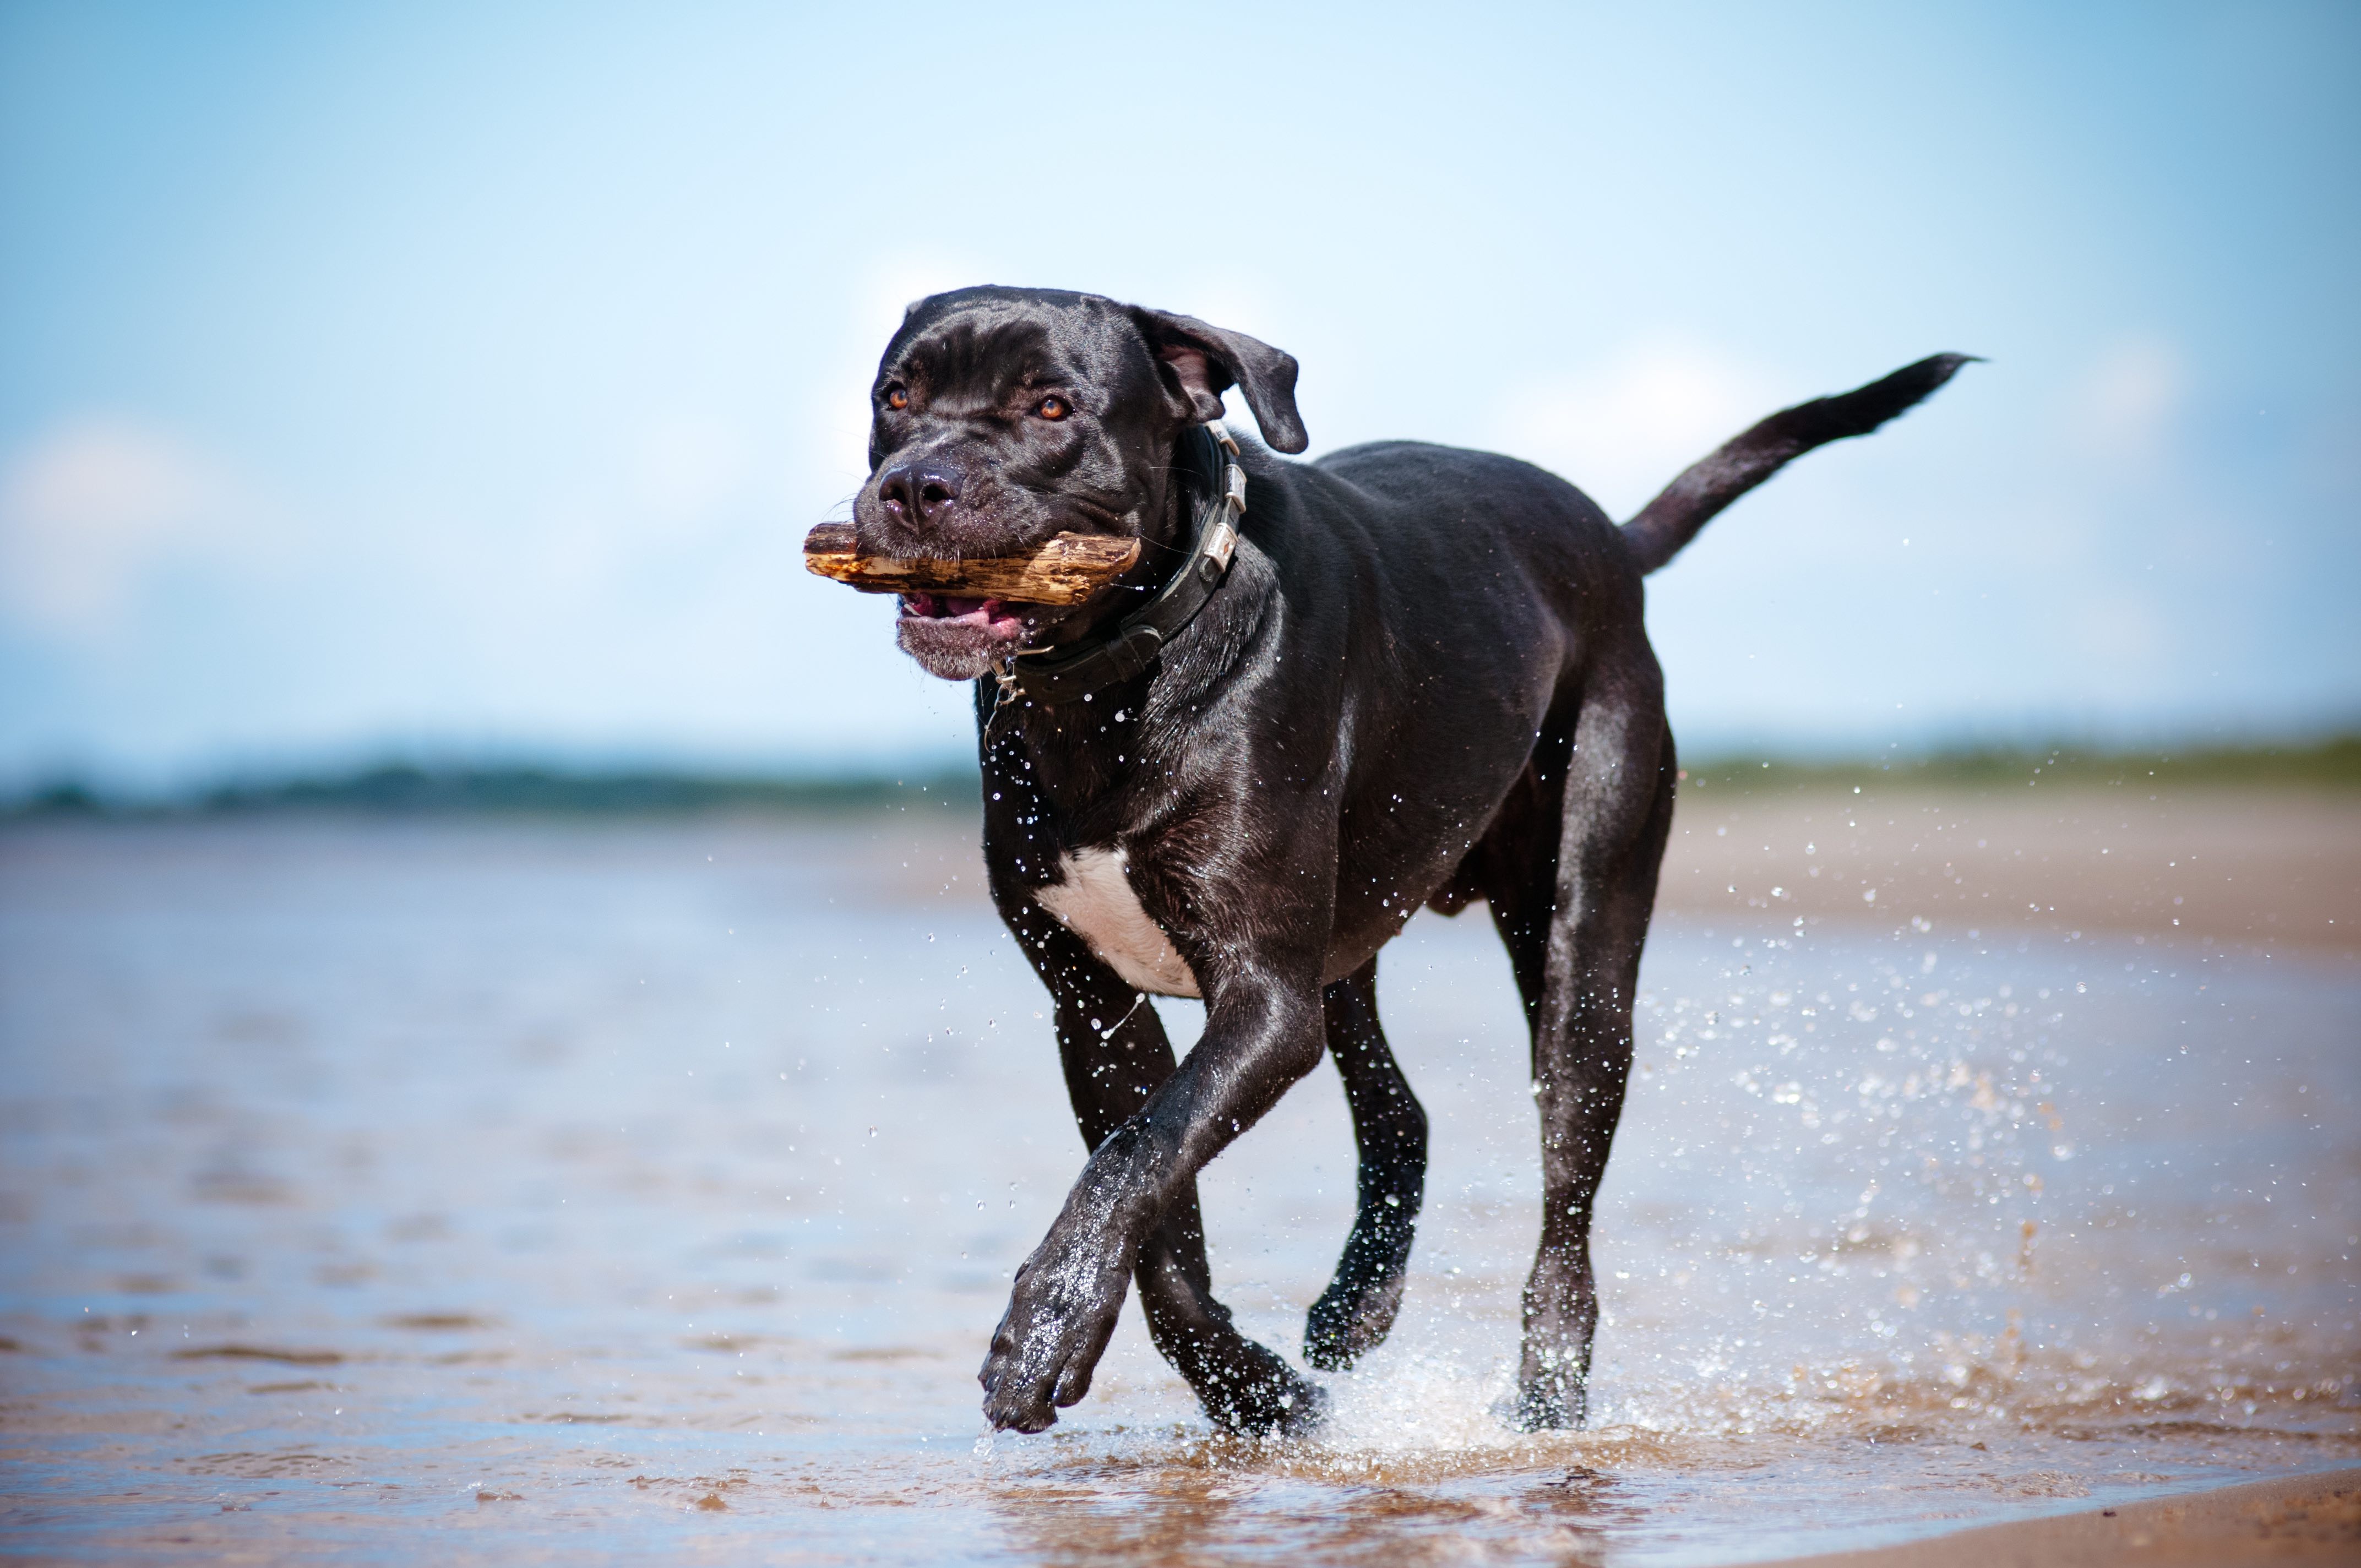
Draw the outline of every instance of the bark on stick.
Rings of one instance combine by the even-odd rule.
[[[1061,532],[1027,554],[970,560],[941,560],[861,554],[851,523],[822,523],[810,531],[804,544],[807,569],[865,592],[903,594],[922,592],[1058,606],[1081,602],[1131,566],[1138,559],[1140,545],[1137,539]]]

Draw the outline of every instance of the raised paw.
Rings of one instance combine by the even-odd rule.
[[[1121,1258],[1107,1256],[1108,1250],[1061,1245],[1053,1234],[1017,1272],[1010,1301],[978,1377],[985,1391],[983,1411],[994,1429],[1036,1433],[1055,1424],[1057,1409],[1072,1406],[1087,1394],[1094,1367],[1104,1351],[1120,1314],[1130,1272]]]
[[[1332,1283],[1308,1313],[1305,1339],[1305,1358],[1312,1367],[1324,1371],[1344,1371],[1383,1342],[1396,1320],[1403,1297],[1404,1274],[1397,1272],[1373,1280],[1339,1278]]]
[[[1307,1315],[1304,1358],[1314,1367],[1325,1371],[1344,1371],[1384,1341],[1394,1323],[1401,1304],[1413,1235],[1412,1207],[1405,1208],[1388,1198],[1386,1207],[1365,1202],[1356,1220],[1333,1281]]]

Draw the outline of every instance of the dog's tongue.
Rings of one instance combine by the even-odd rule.
[[[1005,641],[1021,634],[1024,620],[1005,600],[989,598],[918,593],[904,596],[904,615],[936,620],[958,621],[974,624]]]

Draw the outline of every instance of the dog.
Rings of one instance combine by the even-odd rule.
[[[1511,1420],[1527,1431],[1581,1424],[1598,1311],[1588,1234],[1633,1055],[1632,998],[1674,804],[1676,766],[1659,666],[1642,625],[1642,584],[1722,509],[1805,450],[1873,430],[1940,388],[1970,356],[1941,354],[1858,389],[1775,413],[1696,465],[1620,528],[1573,484],[1510,457],[1400,441],[1360,445],[1301,465],[1295,359],[1244,334],[1085,293],[982,286],[914,303],[884,350],[872,390],[871,473],[852,506],[863,554],[953,562],[1021,554],[1064,532],[1137,538],[1138,564],[1081,603],[1061,608],[920,592],[902,598],[896,641],[928,673],[975,685],[989,888],[1001,916],[1054,1000],[1056,1044],[1088,1157],[1054,1224],[1020,1268],[980,1376],[992,1428],[1038,1433],[1084,1396],[1134,1281],[1153,1341],[1221,1429],[1254,1433],[1306,1431],[1323,1413],[1319,1386],[1237,1330],[1213,1292],[1195,1175],[1328,1055],[1340,1072],[1358,1148],[1357,1210],[1332,1282],[1308,1313],[1305,1360],[1341,1370],[1384,1340],[1398,1312],[1422,1194],[1428,1122],[1385,1040],[1377,1011],[1377,954],[1422,906],[1452,915],[1482,899],[1508,950],[1529,1026],[1543,1177],[1540,1246],[1522,1295],[1522,1348]],[[1148,995],[1202,998],[1203,1036],[1178,1063]],[[1219,422],[1235,385],[1267,444],[1239,443]]]

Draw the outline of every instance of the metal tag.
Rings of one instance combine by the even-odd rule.
[[[1225,520],[1217,523],[1209,531],[1203,551],[1206,556],[1215,561],[1225,570],[1229,566],[1238,536],[1235,529]]]

